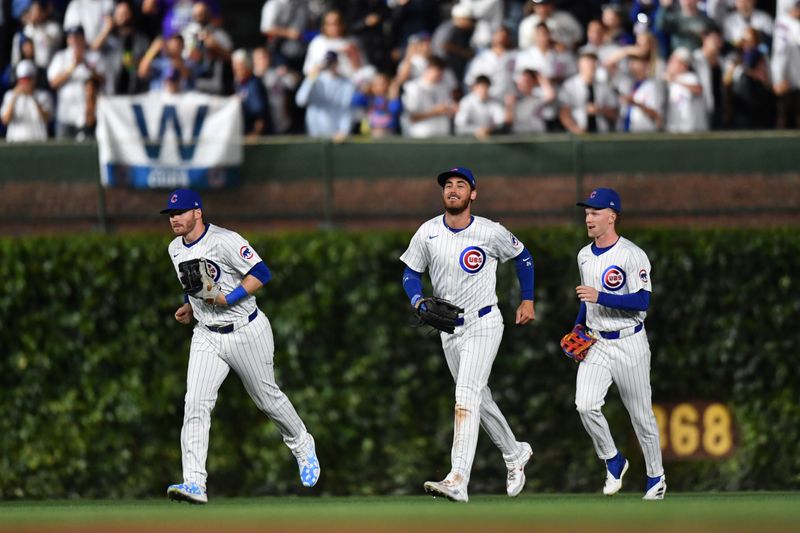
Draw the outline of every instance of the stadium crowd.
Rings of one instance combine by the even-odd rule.
[[[483,138],[498,134],[544,134],[550,132],[698,132],[723,129],[797,128],[800,123],[800,0],[640,0],[618,1],[578,0],[274,0],[252,2],[252,25],[258,24],[264,45],[251,49],[240,48],[225,23],[222,0],[0,0],[0,116],[7,141],[92,138],[95,128],[97,95],[127,95],[153,91],[168,93],[195,91],[241,97],[246,135],[298,134],[339,139],[352,135],[425,137],[459,135]]]

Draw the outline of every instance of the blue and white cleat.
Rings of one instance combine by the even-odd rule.
[[[183,483],[170,485],[167,490],[167,495],[170,500],[177,501],[184,501],[193,504],[206,504],[208,501],[207,495],[205,489],[201,487],[195,482],[185,482]]]
[[[622,486],[622,479],[629,467],[629,463],[619,451],[615,457],[606,461],[607,471],[606,481],[602,492],[609,497],[619,492]]]
[[[295,455],[297,460],[302,485],[306,487],[314,487],[320,476],[321,470],[319,462],[316,454],[314,438],[308,433],[308,438],[310,443],[305,450]]]
[[[645,493],[642,499],[645,500],[660,500],[664,499],[667,487],[665,479],[665,474],[657,477],[651,477],[647,476],[647,481],[645,489]]]

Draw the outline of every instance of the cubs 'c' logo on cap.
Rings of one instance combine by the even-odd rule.
[[[645,284],[649,282],[649,279],[647,271],[645,269],[641,269],[639,272],[639,276],[641,281]]]
[[[208,267],[208,273],[213,277],[214,281],[219,281],[221,274],[221,270],[219,266],[214,262],[208,259],[206,260]]]
[[[246,260],[250,260],[254,257],[254,253],[250,247],[246,245],[240,248],[239,253],[242,258]]]
[[[595,190],[590,194],[589,198],[595,198],[597,194],[597,191]]]
[[[178,197],[177,193],[175,194],[173,194],[170,199],[170,203],[175,203],[178,201]]]
[[[473,274],[479,272],[484,265],[486,257],[485,252],[480,248],[476,246],[471,246],[464,249],[461,254],[459,262],[462,269],[469,274]]]
[[[623,269],[616,265],[612,265],[605,270],[602,275],[602,286],[609,291],[616,291],[620,289],[625,285],[626,279],[626,274]]]

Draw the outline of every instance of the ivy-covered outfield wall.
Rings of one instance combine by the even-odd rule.
[[[138,236],[51,238],[0,241],[0,276],[6,288],[0,302],[0,382],[0,498],[161,496],[167,485],[180,479],[179,436],[190,330],[171,317],[182,296],[165,249],[169,236]],[[269,316],[275,333],[277,378],[316,437],[323,473],[315,494],[391,494],[420,492],[423,480],[440,478],[448,471],[452,426],[453,387],[436,336],[409,326],[409,308],[399,280],[403,268],[397,259],[411,236],[407,233],[320,233],[248,236],[275,276],[259,296],[260,308]],[[654,294],[646,328],[654,351],[652,375],[654,400],[665,404],[693,400],[723,402],[734,416],[736,447],[730,459],[666,463],[670,487],[676,490],[799,489],[800,375],[795,359],[798,342],[800,237],[789,231],[639,231],[626,233],[648,252],[653,265]],[[605,475],[573,408],[575,365],[559,354],[558,340],[575,319],[576,251],[587,241],[582,230],[550,229],[516,233],[535,255],[537,323],[525,328],[510,324],[518,296],[513,265],[501,265],[498,292],[507,327],[489,385],[519,438],[532,442],[536,459],[528,468],[528,491],[599,491]],[[234,373],[223,386],[213,416],[208,470],[211,496],[301,493],[295,462],[276,430],[253,406]],[[625,489],[636,490],[643,486],[644,470],[626,414],[613,387],[605,410],[621,447],[633,461]],[[482,434],[470,491],[503,493],[505,473],[501,455]]]

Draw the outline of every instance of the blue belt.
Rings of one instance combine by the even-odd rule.
[[[482,317],[486,315],[492,311],[493,306],[490,306],[492,305],[481,308],[478,312],[478,318]],[[464,324],[464,319],[463,317],[459,317],[455,319],[455,323],[458,327]]]
[[[598,331],[597,333],[605,339],[620,339],[620,331]],[[644,324],[641,323],[633,328],[631,335],[637,333],[643,329]]]
[[[224,326],[204,326],[210,331],[222,334],[226,334],[234,331],[234,324],[229,324]],[[248,316],[248,323],[253,321],[257,317],[258,313],[258,307]]]

